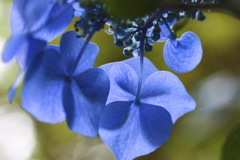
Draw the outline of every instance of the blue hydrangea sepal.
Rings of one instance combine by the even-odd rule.
[[[197,35],[191,32],[185,32],[180,39],[169,39],[166,43],[164,47],[164,58],[165,62],[170,69],[178,73],[184,73],[188,72],[192,70],[200,63],[202,56],[203,51],[202,50],[201,42]]]
[[[111,149],[118,160],[131,160],[137,157],[151,153],[167,141],[169,137],[172,130],[172,123],[171,116],[167,110],[162,107],[143,103],[125,102],[118,101],[108,104],[106,107],[101,118],[100,123],[99,133],[101,138]]]

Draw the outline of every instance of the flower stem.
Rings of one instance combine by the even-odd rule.
[[[93,29],[90,31],[88,36],[81,49],[74,63],[74,64],[69,73],[69,76],[72,76],[74,74],[74,70],[75,71],[82,56],[86,48],[94,34],[99,28],[99,24],[100,26],[104,21],[105,18],[102,18],[102,19],[97,22],[97,23],[93,25]]]
[[[176,38],[176,34],[172,32],[172,31],[168,23],[165,18],[161,16],[162,19],[164,23],[171,35],[172,36],[169,38],[174,39]]]
[[[142,85],[143,70],[144,58],[144,44],[146,32],[146,29],[145,29],[143,30],[142,31],[142,36],[141,38],[139,47],[140,51],[140,66],[139,77],[138,86],[137,93],[135,99],[135,103],[139,103],[140,101],[140,96]]]

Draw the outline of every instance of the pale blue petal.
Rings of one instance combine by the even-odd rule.
[[[201,43],[198,37],[198,36],[191,32],[185,32],[180,39],[169,39],[166,43],[164,47],[164,59],[168,67],[172,70],[178,73],[183,73],[188,72],[192,70],[198,65],[201,60],[202,56],[202,48]]]
[[[53,40],[63,33],[67,28],[71,22],[73,17],[73,9],[71,5],[70,4],[62,5],[55,4],[55,6],[54,4],[49,12],[48,18],[48,20],[53,17],[55,17],[51,22],[46,25],[40,30],[34,33],[34,37],[40,39],[47,40],[45,41],[49,42]]]
[[[65,113],[62,102],[62,94],[65,80],[64,63],[59,53],[55,50],[50,49],[44,52],[43,54],[39,54],[31,64],[26,74],[25,81],[23,86],[21,98],[22,100],[22,107],[39,121],[49,123],[55,123],[62,122],[65,118]]]
[[[10,24],[12,32],[13,35],[27,32],[31,32],[40,28],[46,20],[48,16],[48,13],[53,4],[48,2],[48,0],[42,0],[40,4],[38,1],[28,0],[15,0],[12,6],[10,17]]]
[[[30,64],[35,57],[42,51],[43,51],[46,45],[46,41],[41,40],[33,38],[29,35],[28,38],[27,36],[22,47],[25,45],[25,48],[21,48],[15,51],[16,53],[16,58],[18,62],[18,63],[23,70],[27,69]]]
[[[77,38],[77,33],[73,31],[69,31],[63,35],[60,44],[60,50],[66,65],[68,69],[68,71],[70,71],[74,64],[76,59],[79,54],[81,49],[86,41],[82,38]],[[94,63],[99,51],[99,49],[97,45],[89,42],[85,50],[81,56],[80,60],[76,69],[74,73],[74,75],[76,75],[85,71],[93,67]]]
[[[72,5],[74,9],[74,16],[76,17],[80,17],[82,14],[84,10],[84,9],[79,6],[79,2],[76,2],[72,4]],[[72,1],[73,0],[69,0],[71,1]],[[69,3],[70,3],[70,2],[69,1]],[[71,2],[71,3],[72,3],[73,2]]]
[[[73,78],[70,82],[66,84],[63,94],[63,102],[67,117],[67,122],[69,127],[72,131],[86,136],[93,137],[98,134],[99,120],[106,102],[109,91],[110,83],[107,75],[102,69],[96,68],[92,68],[80,74]]]
[[[176,120],[184,114],[190,111],[194,110],[194,109],[196,105],[195,101],[193,100],[186,90],[184,86],[179,79],[179,78],[170,72],[164,71],[160,71],[154,73],[147,79],[143,85],[143,86],[140,98],[141,98],[141,102],[144,103],[160,106],[164,108],[171,114],[172,120],[175,123]]]
[[[110,90],[108,98],[107,103],[108,104],[115,101],[130,101],[134,100],[136,94],[138,82],[138,78],[136,73],[132,68],[132,67],[124,63],[120,62],[114,62],[116,63],[112,63],[106,64],[100,67],[102,69],[108,74],[110,81]]]
[[[34,32],[33,36],[38,39],[41,39],[46,41],[49,42],[51,41],[63,33],[64,31],[69,25],[72,19],[73,11],[73,7],[69,4],[63,5],[55,4],[51,2],[42,1],[47,3],[47,5],[43,11],[44,11],[41,15],[37,8],[38,13],[33,12],[32,14],[28,14],[28,15],[32,15],[33,20],[35,21],[29,20],[29,17],[27,17],[23,16],[28,13],[27,12],[27,10],[23,9],[20,12],[16,4],[14,2],[13,4],[11,12],[10,23],[13,36],[14,35],[28,32],[29,33],[33,33]],[[35,5],[39,4],[40,3],[30,0],[25,0],[27,4],[28,3],[32,2],[30,6],[30,10],[34,10]],[[37,16],[40,18],[35,18],[33,17]],[[25,6],[25,8],[27,7],[29,6]],[[43,5],[42,8],[44,8]]]
[[[156,41],[158,42],[162,42],[167,40],[171,37],[171,33],[168,29],[165,24],[160,25],[159,26],[161,29],[160,35],[160,39]],[[172,28],[172,27],[177,21],[176,17],[172,22],[168,23],[169,27]]]
[[[16,94],[16,92],[18,87],[19,87],[23,80],[25,75],[25,71],[24,70],[20,70],[20,71],[16,79],[9,89],[8,92],[8,98],[11,103],[14,99]]]
[[[17,53],[20,54],[24,54],[24,51],[25,53],[28,45],[28,36],[26,35],[18,34],[20,35],[15,35],[15,36],[10,38],[5,45],[5,47],[3,51],[3,56],[2,58],[4,62],[9,62]]]
[[[157,71],[158,71],[158,70],[149,59],[144,57],[143,73],[142,80],[143,82],[153,73]],[[123,62],[129,65],[134,69],[138,76],[139,78],[140,74],[139,76],[140,68],[140,57],[133,57],[131,58],[130,58],[126,60],[122,61]]]
[[[135,104],[132,102],[121,102],[119,101],[108,104],[104,110],[100,122],[99,134],[101,138],[109,147],[113,152],[118,160],[131,160],[137,157],[148,154],[154,151],[167,141],[170,135],[172,128],[172,124],[171,117],[167,110],[161,107],[147,104]]]

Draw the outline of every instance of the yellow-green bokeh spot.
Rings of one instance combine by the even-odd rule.
[[[133,19],[143,17],[146,15],[150,14],[155,10],[157,9],[161,1],[164,1],[162,0],[96,0],[104,5],[105,3],[110,10],[110,14],[114,16],[114,18],[123,19]]]

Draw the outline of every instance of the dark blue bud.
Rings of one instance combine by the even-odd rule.
[[[172,23],[170,22],[174,22],[172,21],[176,18],[176,14],[174,13],[168,13],[168,17],[167,17],[166,21]]]
[[[151,52],[153,47],[151,45],[147,44],[145,44],[144,49],[146,52]]]
[[[158,24],[155,24],[153,28],[153,33],[155,34],[156,33],[160,33],[161,29]]]
[[[197,20],[201,21],[205,20],[206,16],[201,12],[199,12],[197,16]]]
[[[145,23],[145,21],[141,19],[138,19],[135,21],[139,27],[144,25]]]
[[[160,39],[160,34],[158,33],[154,33],[151,38],[153,41],[156,41]]]
[[[123,43],[125,47],[127,47],[131,45],[132,45],[133,42],[131,38],[128,39],[123,42]]]
[[[133,49],[128,48],[124,48],[123,51],[124,56],[128,57],[131,56],[131,55],[133,51]]]
[[[120,26],[122,29],[127,29],[133,27],[132,23],[130,23],[125,21],[121,23]]]
[[[122,47],[123,45],[123,40],[121,39],[116,39],[114,42],[114,44],[118,47]]]
[[[193,16],[192,15],[190,12],[185,12],[185,17],[189,19]]]
[[[140,41],[142,36],[142,33],[141,32],[137,32],[134,36],[134,38],[136,41]]]

